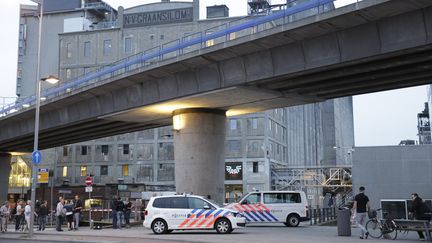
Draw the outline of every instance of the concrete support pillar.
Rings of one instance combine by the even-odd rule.
[[[5,201],[7,200],[8,191],[9,187],[9,178],[11,167],[11,154],[7,153],[0,153],[0,202],[1,204]]]
[[[194,108],[188,109],[180,109],[173,112],[174,144],[175,170],[175,179],[176,191],[179,193],[191,193],[198,195],[209,197],[217,202],[223,203],[224,193],[224,158],[225,140],[226,118],[225,111],[213,109]]]

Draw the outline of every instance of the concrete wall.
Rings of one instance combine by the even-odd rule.
[[[421,145],[417,146],[393,146],[371,147],[356,147],[353,153],[353,184],[354,192],[358,194],[358,188],[362,185],[366,187],[366,193],[372,202],[372,206],[376,208],[380,206],[380,199],[409,199],[412,192],[417,192],[423,198],[432,198],[432,191],[430,187],[432,184],[432,145]]]

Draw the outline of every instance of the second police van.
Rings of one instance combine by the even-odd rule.
[[[225,207],[237,210],[243,214],[246,217],[247,223],[283,223],[287,226],[293,227],[297,227],[301,221],[309,221],[308,214],[308,205],[305,193],[302,191],[263,191],[261,192],[252,192],[247,194],[240,199],[238,203],[229,204]]]

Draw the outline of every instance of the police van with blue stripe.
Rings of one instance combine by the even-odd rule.
[[[237,210],[245,216],[248,224],[251,223],[283,223],[287,226],[292,227],[297,227],[300,222],[309,220],[308,213],[308,203],[306,198],[306,194],[302,191],[264,191],[260,192],[252,192],[247,194],[240,199],[238,203],[229,204],[225,207]]]
[[[235,229],[246,227],[246,218],[236,210],[224,208],[212,201],[200,196],[190,195],[170,195],[168,196],[160,196],[151,198],[145,210],[145,219],[143,225],[144,227],[149,228],[156,234],[170,233],[174,230],[214,229],[221,234],[231,233]]]

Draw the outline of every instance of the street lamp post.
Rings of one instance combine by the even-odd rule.
[[[40,111],[41,87],[41,82],[44,81],[52,84],[56,83],[60,80],[54,76],[50,76],[43,78],[39,80],[40,74],[41,52],[42,25],[43,15],[43,0],[39,4],[40,11],[39,20],[38,40],[37,69],[36,77],[37,77],[36,92],[36,96],[35,119],[34,144],[34,152],[38,150],[39,123]],[[36,192],[37,174],[37,167],[34,163],[32,167],[31,186],[31,209],[29,231],[29,236],[33,237],[34,228],[33,227],[34,223],[35,203]]]

